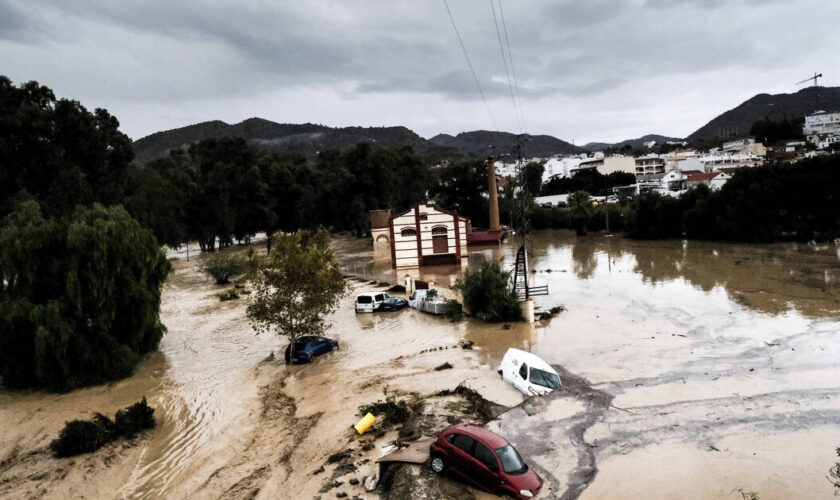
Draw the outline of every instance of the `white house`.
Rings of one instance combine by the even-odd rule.
[[[468,236],[470,229],[470,221],[454,212],[446,210],[429,203],[420,203],[406,211],[391,217],[389,221],[389,231],[392,267],[401,268],[443,264],[466,264]]]
[[[823,110],[819,110],[810,115],[806,115],[803,127],[803,135],[807,136],[812,134],[825,133],[840,132],[840,112],[827,112]]]
[[[584,161],[585,155],[580,156],[568,157],[555,157],[548,160],[544,165],[544,170],[542,179],[543,183],[547,182],[556,177],[561,178],[569,177],[571,170],[578,167],[582,161]]]
[[[688,188],[701,184],[704,184],[715,190],[719,189],[732,177],[724,172],[717,172],[703,172],[694,174],[688,177],[685,181]]]

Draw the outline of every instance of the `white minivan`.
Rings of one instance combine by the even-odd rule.
[[[510,347],[506,353],[499,368],[499,372],[505,380],[509,381],[519,390],[529,396],[547,394],[561,386],[561,382],[559,376],[553,368],[534,354]]]
[[[387,297],[387,294],[383,292],[364,292],[356,296],[355,309],[355,313],[372,312],[376,311]]]

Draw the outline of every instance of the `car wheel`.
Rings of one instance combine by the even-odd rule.
[[[338,347],[338,343],[335,343],[332,348],[331,350],[333,351],[337,350],[339,346]]]
[[[446,469],[446,465],[445,461],[443,457],[439,455],[436,455],[431,458],[430,464],[431,468],[434,472],[438,474],[442,474]]]

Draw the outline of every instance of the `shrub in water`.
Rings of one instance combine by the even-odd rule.
[[[51,442],[50,447],[56,457],[66,457],[91,452],[96,450],[108,442],[113,435],[95,421],[73,420],[66,423],[59,435],[59,437]]]
[[[155,427],[154,409],[148,406],[145,396],[141,401],[134,404],[117,412],[113,421],[106,416],[96,412],[92,420],[73,420],[67,422],[57,438],[51,442],[50,447],[56,457],[65,457],[92,452],[120,436],[131,438],[135,436],[139,431]]]
[[[520,320],[522,316],[518,298],[512,287],[510,279],[510,273],[503,271],[495,260],[483,261],[477,268],[468,268],[464,275],[463,280],[458,280],[453,288],[461,292],[465,308],[474,316],[485,321],[495,322]]]
[[[155,426],[154,409],[148,405],[145,396],[141,401],[116,413],[114,423],[117,434],[123,436],[130,438],[135,436],[141,430],[152,428]]]
[[[245,263],[241,258],[229,253],[219,253],[209,258],[202,268],[204,272],[215,279],[216,284],[229,284],[231,280],[241,275],[245,272]]]

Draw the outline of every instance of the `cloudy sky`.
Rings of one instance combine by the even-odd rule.
[[[840,86],[840,0],[623,0],[501,1],[521,103],[521,121],[517,118],[501,54],[490,0],[447,0],[487,101],[486,108],[477,90],[442,0],[406,2],[395,1],[161,0],[0,0],[0,72],[17,83],[34,79],[54,90],[58,96],[77,99],[89,108],[104,107],[120,119],[122,130],[135,139],[151,133],[212,119],[233,123],[255,116],[281,122],[374,126],[405,125],[423,136],[482,129],[549,134],[580,144],[589,141],[614,141],[653,133],[684,137],[721,112],[758,93],[795,92],[798,81],[817,71],[825,73],[821,85]],[[500,24],[499,0],[493,0]]]

